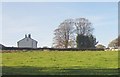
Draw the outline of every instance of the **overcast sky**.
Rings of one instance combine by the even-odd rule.
[[[99,42],[99,43],[104,45],[107,46],[110,41],[114,39],[118,36],[118,3],[116,2],[5,2],[3,3],[2,4],[2,41],[0,41],[3,45],[8,46],[17,46],[17,41],[18,41],[25,37],[24,36],[25,34],[29,34],[29,32],[32,36],[32,38],[38,41],[38,47],[48,46],[51,47],[53,42],[54,32],[53,32],[59,25],[62,22],[66,19],[73,18],[73,19],[78,18],[84,17],[88,19],[93,25],[94,29],[95,29],[93,33]]]

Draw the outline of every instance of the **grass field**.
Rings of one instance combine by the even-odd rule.
[[[3,75],[114,75],[118,74],[118,51],[72,51],[74,52],[68,51],[29,51],[25,52],[18,52],[6,53],[2,53],[2,61]]]

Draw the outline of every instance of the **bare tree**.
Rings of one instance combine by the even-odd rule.
[[[91,22],[88,21],[88,19],[82,18],[77,18],[76,20],[75,18],[74,24],[75,22],[77,36],[76,38],[77,48],[94,48],[95,46],[98,42],[96,42],[96,37],[95,39],[93,35],[92,34],[92,33],[94,29],[92,26]]]
[[[74,24],[73,19],[68,19],[66,20],[60,24],[58,28],[56,30],[55,28],[54,35],[55,35],[54,40],[53,47],[60,48],[71,48],[75,46],[75,42],[74,31]]]
[[[87,36],[92,34],[94,28],[92,28],[92,26],[91,22],[88,21],[88,19],[82,18],[77,18],[75,21],[76,30],[77,34],[82,35],[86,35]]]
[[[82,18],[78,18],[74,20],[72,19],[68,19],[61,23],[57,29],[55,29],[54,33],[55,35],[54,40],[53,47],[60,48],[72,48],[76,46],[79,48],[91,48],[95,47],[95,45],[99,42],[96,42],[96,37],[95,39],[93,35],[92,34],[92,33],[94,29],[92,26],[91,22],[88,21],[88,19]],[[75,38],[76,36],[76,40]],[[76,34],[78,35],[75,35]]]
[[[108,45],[108,47],[113,47],[117,48],[120,47],[120,34],[116,39],[112,40]]]

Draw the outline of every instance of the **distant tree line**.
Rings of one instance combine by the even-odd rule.
[[[98,48],[102,49],[106,49],[107,48],[103,45],[101,44],[97,44],[99,45],[96,45],[96,48],[100,49]]]
[[[60,24],[57,29],[54,30],[54,36],[55,34],[54,40],[53,47],[58,48],[77,48],[75,47],[80,48],[95,48],[95,45],[99,42],[97,42],[95,37],[94,37],[92,33],[93,33],[94,28],[93,28],[91,23],[88,19],[84,18],[78,18],[74,19],[68,19],[64,21],[61,23]]]

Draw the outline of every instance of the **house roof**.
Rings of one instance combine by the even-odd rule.
[[[23,40],[28,38],[29,39],[33,40],[33,41],[37,42],[37,41],[31,38],[27,37],[26,37],[22,39],[17,42],[17,43]]]
[[[0,49],[4,48],[5,46],[1,44],[0,45]]]

